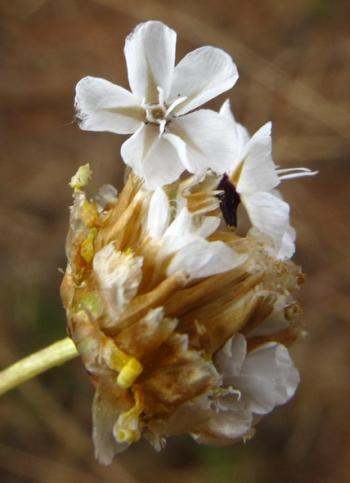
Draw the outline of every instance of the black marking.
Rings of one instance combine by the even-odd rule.
[[[234,185],[231,182],[227,174],[225,172],[218,185],[216,189],[222,191],[216,196],[220,201],[220,208],[227,226],[230,227],[237,227],[237,211],[240,201],[240,197],[236,190]]]

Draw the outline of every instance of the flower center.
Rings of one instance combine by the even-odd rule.
[[[175,107],[182,103],[187,97],[180,97],[176,99],[168,105],[165,101],[163,89],[161,87],[157,87],[159,95],[158,99],[158,103],[153,103],[147,104],[144,99],[141,104],[145,111],[145,122],[154,124],[159,125],[160,133],[161,135],[164,131],[167,123],[172,117],[175,117],[174,111]]]
[[[166,121],[166,107],[163,103],[163,105],[157,104],[152,104],[150,105],[146,105],[145,107],[146,121],[155,124],[160,124],[164,121]]]

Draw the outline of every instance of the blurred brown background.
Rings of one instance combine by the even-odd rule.
[[[117,458],[112,467],[104,468],[94,462],[90,433],[91,386],[78,360],[50,372],[0,399],[0,481],[6,483],[146,482],[219,483],[345,483],[350,481],[350,379],[349,274],[350,270],[348,229],[350,178],[350,62],[349,2],[338,0],[258,0],[247,2],[224,0],[141,0],[5,0],[0,2],[0,136],[1,140],[0,227],[0,368],[65,334],[65,319],[58,293],[61,276],[57,269],[65,265],[64,246],[71,192],[66,184],[80,163],[92,163],[95,187],[107,181],[121,185],[122,166],[118,150],[123,137],[80,131],[73,121],[74,85],[87,74],[103,77],[126,86],[126,71],[122,50],[125,37],[140,20],[161,19],[179,32],[178,57],[203,44],[216,45],[231,53],[241,71],[238,85],[229,93],[237,118],[253,132],[268,120],[273,120],[274,158],[282,167],[304,166],[321,171],[317,178],[291,181],[283,186],[283,192],[292,206],[292,220],[298,231],[297,260],[309,276],[301,294],[309,337],[292,351],[303,378],[296,398],[288,405],[276,411],[259,425],[256,437],[248,443],[222,449],[198,446],[188,437],[173,439],[159,455],[146,444],[139,444]],[[212,106],[217,108],[224,99],[224,95]]]

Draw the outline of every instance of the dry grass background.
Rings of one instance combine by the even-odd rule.
[[[179,35],[178,56],[202,44],[212,44],[224,48],[236,59],[241,75],[239,83],[230,94],[237,117],[253,131],[270,118],[274,124],[274,158],[283,167],[298,165],[321,170],[317,178],[286,183],[282,190],[293,208],[293,222],[298,232],[297,260],[309,276],[301,294],[309,337],[292,352],[303,376],[300,390],[292,403],[278,410],[260,424],[256,438],[247,444],[221,449],[200,447],[185,437],[172,440],[161,454],[156,454],[145,444],[139,444],[120,456],[110,468],[103,468],[94,462],[90,435],[90,409],[92,389],[78,360],[53,371],[9,394],[0,400],[0,481],[6,483],[148,482],[219,483],[345,483],[350,481],[350,434],[349,413],[350,395],[349,258],[349,234],[350,68],[349,2],[339,0],[254,0],[247,2],[224,0],[161,1],[151,0],[0,0],[0,132],[1,142],[0,227],[0,366],[4,365],[65,334],[65,321],[58,294],[61,275],[56,268],[64,266],[64,244],[70,199],[68,180],[79,164],[89,161],[93,166],[95,187],[106,181],[120,184],[122,168],[118,153],[121,140],[118,136],[81,132],[74,123],[72,103],[76,81],[88,74],[101,76],[126,86],[126,73],[122,52],[125,35],[142,19],[161,19],[176,29]]]

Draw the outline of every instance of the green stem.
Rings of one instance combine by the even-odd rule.
[[[0,395],[1,395],[34,377],[54,367],[62,364],[74,358],[79,355],[75,345],[71,339],[68,337],[45,348],[22,359],[0,372]]]

